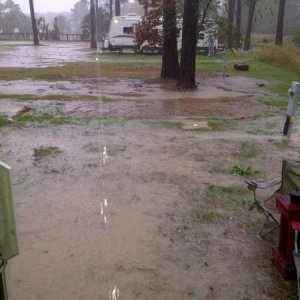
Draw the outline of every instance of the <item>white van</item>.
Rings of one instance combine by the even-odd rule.
[[[130,49],[135,49],[136,47],[134,31],[134,26],[142,20],[142,17],[134,14],[130,14],[127,16],[118,16],[114,17],[111,21],[107,39],[105,39],[103,48],[112,51],[117,50]]]

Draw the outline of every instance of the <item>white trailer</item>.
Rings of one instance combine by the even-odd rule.
[[[135,29],[135,25],[139,23],[142,19],[142,16],[138,16],[134,14],[130,14],[126,16],[117,16],[112,19],[110,25],[109,31],[107,37],[104,42],[104,46],[103,49],[113,51],[121,51],[124,49],[132,49],[141,51],[147,51],[148,46],[148,42],[146,40],[141,46],[138,50],[135,41],[135,37],[134,33]],[[210,53],[215,52],[218,47],[218,40],[217,35],[218,29],[216,24],[212,21],[207,21],[201,28],[198,34],[197,49],[198,51],[206,54]],[[182,30],[180,29],[177,40],[177,46],[179,51],[181,50],[182,42]],[[163,45],[157,45],[155,49],[151,49],[160,51]],[[157,30],[162,34],[162,25],[157,26]]]
[[[136,49],[134,30],[135,25],[142,20],[141,16],[134,15],[129,14],[128,16],[118,16],[114,17],[111,21],[107,39],[105,39],[103,48],[111,51],[127,49]]]

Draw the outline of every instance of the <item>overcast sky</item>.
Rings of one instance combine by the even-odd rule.
[[[70,11],[71,9],[78,0],[34,0],[35,11],[37,12],[41,12],[42,13],[52,11],[50,12],[55,12]],[[28,14],[29,12],[29,1],[27,0],[13,0],[14,3],[19,4],[23,12]]]

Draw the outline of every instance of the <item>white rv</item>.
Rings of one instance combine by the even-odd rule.
[[[124,49],[134,49],[142,52],[147,50],[149,42],[145,41],[138,50],[135,42],[135,34],[134,36],[135,25],[139,23],[142,19],[142,16],[138,16],[134,14],[130,14],[126,16],[117,16],[112,19],[110,25],[109,31],[107,37],[104,42],[104,46],[103,49],[113,51],[121,51]],[[207,21],[202,27],[198,33],[197,50],[205,54],[215,52],[218,47],[218,40],[217,35],[218,29],[216,24],[212,21]],[[183,30],[179,29],[177,40],[177,46],[179,51],[181,50],[182,42],[182,31]],[[162,45],[157,45],[155,49],[149,51],[162,50]],[[162,25],[160,25],[155,28],[162,34]]]
[[[129,48],[135,49],[136,47],[134,32],[134,28],[136,24],[142,20],[142,17],[134,14],[130,14],[127,16],[118,16],[114,17],[111,21],[109,30],[107,38],[104,42],[104,48],[112,51],[116,50],[131,49]]]

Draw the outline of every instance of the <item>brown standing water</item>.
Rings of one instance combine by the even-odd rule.
[[[8,280],[11,300],[84,299],[88,300],[117,299],[167,300],[200,299],[284,299],[284,293],[278,289],[278,277],[270,262],[271,242],[256,239],[256,233],[263,219],[260,213],[241,203],[242,198],[251,199],[251,194],[245,191],[242,178],[230,172],[233,165],[246,164],[267,174],[280,174],[281,161],[286,155],[296,158],[299,152],[299,133],[295,132],[292,142],[288,145],[283,144],[280,132],[284,113],[263,103],[261,97],[269,97],[269,92],[257,86],[261,81],[241,77],[217,78],[203,80],[197,91],[189,93],[173,91],[156,81],[97,79],[54,82],[38,81],[22,81],[0,82],[2,94],[33,94],[37,98],[33,100],[1,99],[0,112],[16,122],[16,116],[25,106],[31,109],[22,116],[47,114],[66,121],[60,123],[38,122],[0,128],[0,158],[13,167],[13,179],[20,254],[8,263]],[[66,52],[58,54],[57,48],[70,50],[73,44],[51,44],[42,48],[40,55],[46,55],[49,62],[65,63]],[[90,60],[85,44],[75,44],[68,60]],[[213,194],[214,187],[227,187],[243,195],[237,198],[232,194],[222,197]],[[51,100],[37,99],[52,95],[78,96],[67,100],[55,99]],[[27,52],[21,60],[26,65],[35,62]],[[85,93],[98,99],[84,99]],[[8,52],[1,52],[2,57],[10,57]],[[43,67],[47,65],[37,61],[36,66]],[[47,148],[49,152],[38,152]]]

